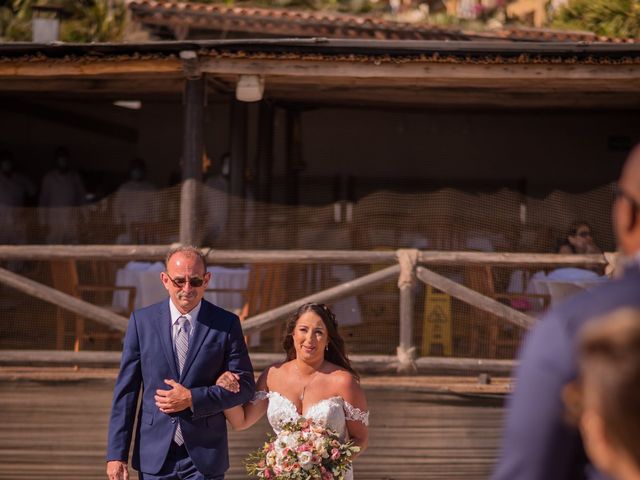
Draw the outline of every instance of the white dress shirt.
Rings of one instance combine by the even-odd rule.
[[[175,341],[177,333],[179,330],[178,318],[182,316],[186,317],[188,319],[190,327],[189,330],[189,339],[191,339],[195,330],[196,323],[195,322],[199,313],[201,306],[201,302],[189,312],[185,314],[180,313],[180,312],[174,304],[170,298],[170,311],[172,330],[172,344],[175,352]]]

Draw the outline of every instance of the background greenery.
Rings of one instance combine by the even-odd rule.
[[[640,39],[640,0],[570,0],[566,6],[562,7],[550,17],[548,26],[553,28],[590,31],[602,36]],[[60,29],[60,40],[66,42],[117,42],[127,39],[127,18],[124,0],[59,0],[54,3],[65,10]],[[405,11],[400,20],[471,29],[479,29],[497,27],[507,24],[517,24],[519,20],[506,16],[504,7],[506,0],[493,9],[482,10],[477,20],[466,20],[444,13],[444,3],[440,0],[426,0],[408,5],[404,2]],[[392,11],[392,0],[252,0],[250,5],[271,7],[337,11],[358,14],[389,15]],[[0,0],[0,41],[31,41],[32,5],[42,4],[44,0]],[[201,3],[247,4],[250,2],[229,0],[190,0]]]

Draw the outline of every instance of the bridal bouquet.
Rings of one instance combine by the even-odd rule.
[[[349,470],[354,455],[360,449],[351,442],[341,443],[336,433],[305,418],[284,424],[280,433],[276,436],[271,435],[269,439],[262,448],[250,455],[246,462],[246,468],[248,473],[260,479],[277,480],[339,480],[344,478],[345,473]]]

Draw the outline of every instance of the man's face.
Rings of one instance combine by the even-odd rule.
[[[211,275],[208,271],[205,274],[205,269],[199,257],[195,255],[186,255],[179,251],[170,258],[167,267],[167,271],[161,273],[161,279],[170,296],[171,300],[181,313],[187,313],[197,306],[203,297]]]

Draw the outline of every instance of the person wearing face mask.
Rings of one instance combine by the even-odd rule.
[[[0,151],[0,244],[20,244],[26,241],[25,219],[20,213],[19,209],[25,206],[26,201],[28,197],[35,195],[35,187],[33,183],[30,179],[20,173],[15,171],[13,157],[9,151]]]
[[[228,154],[224,154],[221,159],[218,173],[213,173],[207,176],[203,184],[202,198],[203,206],[203,243],[207,245],[213,244],[225,230],[229,211],[229,164],[230,158]]]
[[[42,181],[39,203],[39,218],[41,226],[49,229],[45,241],[50,244],[73,244],[78,243],[80,214],[78,207],[85,203],[86,193],[83,182],[79,174],[71,168],[69,151],[63,147],[58,147],[54,153],[54,167],[44,177]]]
[[[159,205],[156,186],[146,179],[146,164],[141,158],[135,158],[130,165],[128,180],[119,187],[114,196],[113,209],[113,217],[116,224],[122,227],[124,231],[116,238],[116,243],[122,244],[139,243],[152,243],[153,239],[149,238],[149,226],[159,222]]]

